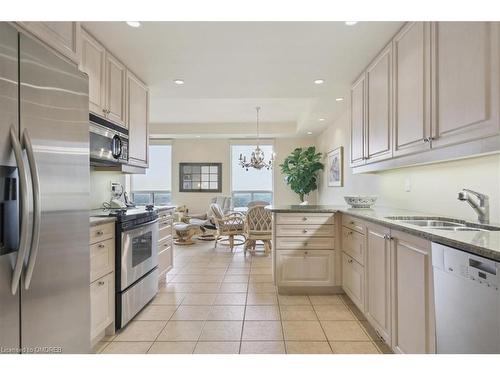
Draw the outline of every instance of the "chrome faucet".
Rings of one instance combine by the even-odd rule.
[[[487,195],[467,189],[462,189],[458,194],[458,200],[465,201],[473,208],[478,215],[478,220],[480,223],[489,224],[489,198]],[[474,195],[477,199],[477,201],[472,199],[470,195]]]

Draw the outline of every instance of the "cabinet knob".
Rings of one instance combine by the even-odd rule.
[[[306,246],[308,246],[308,242],[304,242],[304,246],[308,247]]]
[[[100,286],[102,286],[106,283],[103,281],[99,281],[98,284]]]
[[[304,255],[308,255],[308,251],[306,251],[305,250]]]
[[[303,221],[307,221],[307,217],[303,217],[302,221],[303,219]]]
[[[348,263],[353,263],[353,261],[354,260],[350,259],[349,258]]]
[[[305,229],[304,228],[303,233],[307,233],[309,232]]]
[[[103,244],[99,244],[98,246],[99,248],[103,248],[106,246]]]
[[[104,234],[105,233],[101,230],[100,230],[96,232],[97,233],[95,234],[100,236]]]

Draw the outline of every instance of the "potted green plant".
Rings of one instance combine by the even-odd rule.
[[[304,197],[318,188],[318,172],[324,169],[324,164],[320,162],[322,155],[320,152],[316,152],[316,148],[313,146],[306,148],[297,148],[288,156],[286,158],[283,163],[279,165],[287,183],[294,192],[298,194],[301,202],[304,202]]]

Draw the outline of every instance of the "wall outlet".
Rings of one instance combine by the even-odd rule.
[[[118,196],[122,194],[123,188],[121,184],[116,182],[111,182],[111,192],[113,196]]]
[[[411,190],[411,181],[409,177],[408,177],[406,178],[405,179],[404,184],[404,188],[405,192],[410,192]]]

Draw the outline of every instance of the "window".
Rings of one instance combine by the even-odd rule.
[[[246,207],[249,202],[257,200],[265,201],[269,203],[273,202],[273,169],[268,170],[265,168],[259,170],[251,168],[247,171],[238,164],[239,154],[246,155],[247,161],[257,145],[237,145],[235,144],[231,146],[231,178],[233,205],[235,207]],[[266,161],[269,161],[273,153],[273,145],[259,145],[264,153]]]
[[[221,173],[222,167],[222,163],[180,163],[179,170],[180,175],[179,184],[179,192],[222,192],[222,177]]]
[[[150,145],[149,150],[149,167],[144,175],[131,175],[131,181],[132,199],[136,205],[145,205],[149,204],[160,205],[166,205],[171,203],[171,174],[172,168],[171,145]]]

